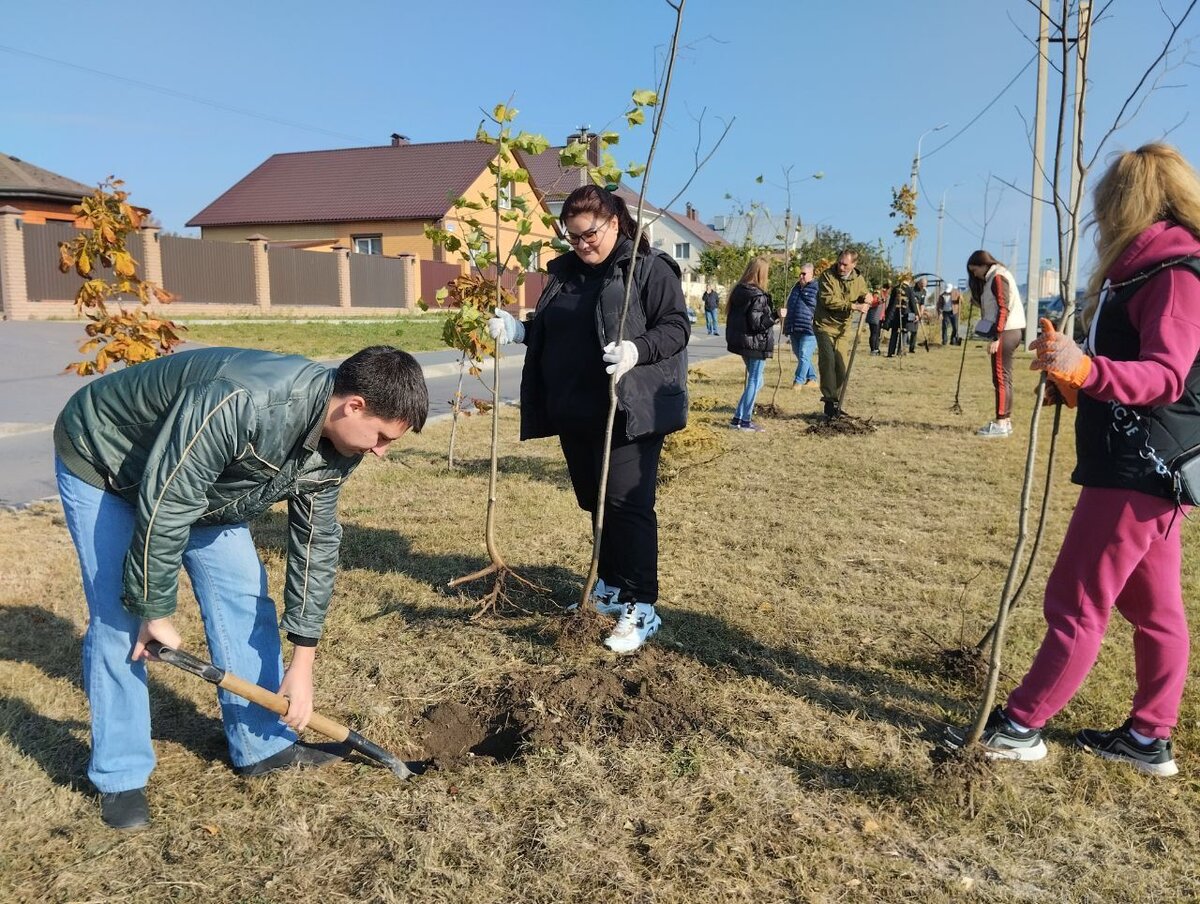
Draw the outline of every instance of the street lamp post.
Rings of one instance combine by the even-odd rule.
[[[919,172],[921,153],[921,144],[925,136],[947,127],[949,123],[943,123],[924,132],[919,136],[911,170],[910,185],[913,196],[914,206],[917,199]],[[914,236],[909,235],[906,240],[904,272],[912,273],[912,257]]]

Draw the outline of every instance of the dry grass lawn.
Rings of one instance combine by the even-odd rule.
[[[516,443],[516,412],[504,411],[502,543],[514,567],[549,588],[547,599],[516,593],[506,616],[472,622],[473,598],[444,590],[446,581],[481,564],[487,421],[463,424],[461,471],[444,470],[446,424],[436,424],[381,462],[366,461],[343,495],[344,563],[318,665],[318,707],[381,744],[441,765],[404,784],[364,762],[246,781],[227,768],[213,693],[196,679],[158,664],[151,668],[158,768],[150,783],[153,828],[129,837],[104,830],[86,780],[87,708],[78,680],[84,614],[78,574],[61,515],[52,508],[0,515],[0,894],[2,902],[803,901],[1179,901],[1200,898],[1200,719],[1195,686],[1189,687],[1175,741],[1181,776],[1157,781],[1071,750],[1075,730],[1121,723],[1132,692],[1131,631],[1117,616],[1090,681],[1048,731],[1052,755],[1038,764],[997,764],[978,776],[933,766],[929,753],[944,724],[967,720],[979,689],[941,673],[936,654],[976,640],[989,624],[1012,546],[1033,379],[1019,358],[1016,436],[983,441],[972,434],[988,418],[991,392],[983,349],[969,348],[963,416],[950,413],[958,350],[936,348],[897,361],[859,356],[846,407],[879,427],[872,435],[824,437],[805,433],[819,404],[812,391],[778,393],[783,415],[758,436],[726,429],[743,367],[733,358],[703,365],[695,376],[693,426],[670,451],[659,496],[664,629],[641,656],[617,661],[598,644],[560,644],[560,604],[576,595],[589,553],[588,524],[576,507],[555,442]],[[1011,627],[1002,694],[1020,678],[1041,637],[1040,590],[1076,495],[1067,425],[1044,557]],[[281,518],[272,516],[255,530],[275,588],[282,581]],[[1194,528],[1185,523],[1185,596],[1197,600],[1200,553]],[[476,752],[450,749],[449,715],[489,735]],[[189,648],[204,650],[195,603],[184,593],[179,620]],[[775,363],[760,402],[770,402]]]

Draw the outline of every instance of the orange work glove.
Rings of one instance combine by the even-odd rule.
[[[1043,388],[1042,406],[1051,406],[1062,403],[1071,408],[1076,407],[1078,394],[1078,390],[1068,386],[1061,386],[1052,378],[1048,378]]]
[[[1032,343],[1031,348],[1036,354],[1031,366],[1031,370],[1042,370],[1056,383],[1065,400],[1069,391],[1072,396],[1068,404],[1072,404],[1075,396],[1089,375],[1093,362],[1071,337],[1056,331],[1050,320],[1043,318],[1039,321],[1042,329],[1041,335]]]

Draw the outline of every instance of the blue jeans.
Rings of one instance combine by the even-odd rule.
[[[812,357],[816,347],[816,334],[794,335],[790,337],[793,351],[797,359],[797,366],[794,377],[794,384],[804,384],[810,381],[816,381],[817,374],[812,362]]]
[[[135,525],[135,508],[118,496],[101,490],[75,477],[56,459],[56,476],[68,528],[79,558],[89,618],[83,645],[83,680],[91,715],[91,758],[87,775],[99,792],[110,793],[144,787],[155,764],[151,735],[146,663],[129,661],[141,620],[122,606],[123,568]],[[266,575],[245,524],[192,527],[183,562],[199,603],[212,662],[219,667],[274,690],[282,681],[283,669],[276,611],[267,593]],[[236,767],[250,765],[289,747],[297,738],[274,714],[220,689],[218,698],[231,760]]]
[[[708,332],[714,335],[718,334],[717,311],[713,311],[705,310],[705,316],[706,328]]]
[[[745,388],[736,408],[734,416],[738,420],[747,422],[751,420],[756,397],[763,383],[764,375],[765,360],[742,355],[746,368]]]

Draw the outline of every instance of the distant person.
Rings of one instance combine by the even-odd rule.
[[[814,264],[806,263],[801,266],[798,280],[792,289],[787,301],[783,332],[790,340],[797,363],[793,381],[793,389],[799,389],[809,385],[817,385],[817,372],[813,365],[812,357],[816,347],[816,338],[813,332],[813,319],[817,298],[817,284],[814,278]]]
[[[877,356],[881,354],[881,338],[883,314],[886,309],[891,291],[891,280],[885,280],[880,288],[871,294],[866,320],[869,331],[869,347],[871,356]]]
[[[1077,407],[1075,422],[1077,463],[1071,479],[1082,486],[1059,555],[1046,584],[1043,610],[1048,629],[1027,674],[987,721],[981,741],[990,756],[1029,761],[1046,757],[1043,727],[1073,699],[1098,657],[1113,607],[1132,625],[1134,695],[1125,722],[1110,730],[1083,728],[1074,737],[1081,749],[1155,777],[1177,774],[1171,739],[1189,672],[1189,635],[1181,585],[1181,527],[1195,497],[1181,497],[1172,476],[1159,466],[1200,445],[1200,233],[1200,177],[1175,149],[1157,142],[1119,156],[1096,185],[1093,202],[1098,264],[1088,284],[1088,337],[1084,349],[1044,320],[1032,368],[1045,371],[1054,395]],[[947,740],[960,746],[964,734],[954,731]]]
[[[922,319],[926,317],[925,304],[927,297],[927,283],[924,277],[917,279],[911,290],[913,297],[913,303],[912,308],[915,316],[911,316],[906,323],[906,327],[908,335],[908,349],[910,353],[915,353],[919,331]]]
[[[958,325],[960,301],[960,294],[958,289],[943,280],[943,286],[938,298],[937,311],[941,321],[941,341],[943,346],[959,344]]]
[[[719,296],[713,284],[709,283],[702,297],[704,309],[707,334],[711,336],[719,336],[718,325]]]
[[[579,508],[590,514],[594,531],[604,452],[604,437],[610,401],[610,374],[615,380],[618,408],[614,424],[598,564],[598,580],[590,601],[597,611],[619,619],[603,644],[615,653],[634,653],[660,629],[662,619],[655,609],[659,591],[659,537],[656,510],[656,484],[665,436],[687,426],[687,348],[690,332],[678,266],[670,255],[652,250],[644,234],[633,263],[636,224],[622,198],[598,186],[587,185],[570,192],[559,216],[565,239],[573,250],[549,262],[549,278],[527,325],[500,309],[488,322],[488,331],[500,343],[522,342],[527,348],[521,377],[520,439],[557,436]],[[624,304],[625,286],[633,281],[622,341],[617,339]]]
[[[994,438],[1011,436],[1012,376],[1012,356],[1024,337],[1025,315],[1015,277],[987,251],[980,249],[971,254],[967,263],[972,294],[980,302],[981,314],[975,328],[976,333],[990,340],[988,350],[990,358],[992,379],[995,391],[995,418],[976,432],[981,437]]]
[[[56,477],[66,522],[78,555],[89,616],[83,644],[83,682],[90,706],[92,752],[87,775],[101,794],[101,817],[113,829],[139,829],[150,823],[145,787],[155,765],[146,665],[150,640],[177,649],[182,642],[170,619],[176,610],[180,568],[189,573],[213,664],[289,697],[289,711],[283,718],[221,690],[218,695],[229,753],[236,772],[253,777],[295,765],[323,765],[338,757],[296,740],[313,713],[313,663],[332,594],[342,530],[336,519],[341,486],[368,453],[380,456],[410,429],[421,432],[429,402],[421,368],[411,355],[388,346],[373,346],[330,368],[299,357],[243,349],[209,348],[175,354],[109,373],[75,392],[59,416],[54,431]],[[267,577],[246,523],[287,500],[288,550],[281,622],[267,591]],[[293,646],[286,672],[281,655],[280,626]]]
[[[760,433],[764,428],[752,420],[757,395],[762,386],[765,360],[773,356],[773,326],[778,321],[771,297],[767,292],[769,264],[766,258],[759,257],[752,260],[729,295],[726,325],[727,351],[742,356],[746,370],[744,388],[730,423],[731,428]]]
[[[817,339],[820,386],[825,417],[830,419],[843,416],[840,399],[843,385],[846,379],[846,365],[849,340],[848,332],[852,313],[856,312],[865,316],[869,309],[867,298],[869,291],[866,279],[857,268],[858,252],[847,248],[840,251],[835,265],[825,270],[818,281],[818,301],[814,316],[814,329]]]
[[[906,281],[901,281],[892,290],[886,313],[886,323],[890,331],[887,357],[891,358],[904,353],[909,334],[910,324],[914,324],[919,315],[916,300],[916,296],[911,287]]]

